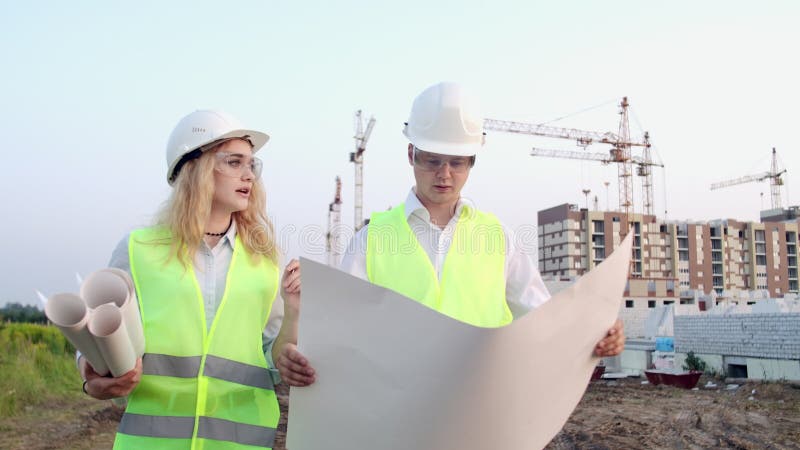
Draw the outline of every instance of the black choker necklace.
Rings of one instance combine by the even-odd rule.
[[[232,221],[231,221],[225,231],[219,233],[215,233],[205,232],[205,235],[210,236],[216,237],[220,237],[226,234],[230,228]]]

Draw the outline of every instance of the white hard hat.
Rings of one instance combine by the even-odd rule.
[[[457,156],[473,156],[484,143],[483,121],[476,100],[465,91],[459,84],[451,82],[440,82],[422,91],[414,100],[409,118],[403,133],[416,148],[427,152]]]
[[[270,138],[267,134],[257,131],[245,129],[237,119],[228,113],[217,110],[198,110],[181,119],[172,132],[167,143],[166,156],[168,166],[167,175],[167,181],[172,186],[183,164],[188,160],[198,157],[205,151],[211,148],[216,142],[228,139],[237,138],[247,139],[252,145],[254,153],[264,145]]]

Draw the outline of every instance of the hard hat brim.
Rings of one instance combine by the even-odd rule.
[[[266,144],[270,138],[269,134],[253,130],[241,129],[237,129],[200,143],[182,154],[181,157],[172,162],[167,173],[167,181],[171,186],[174,182],[173,173],[175,168],[182,159],[186,155],[197,149],[203,148],[204,152],[214,147],[208,145],[216,142],[236,138],[240,138],[249,140],[253,146],[252,151],[254,154]]]
[[[265,145],[269,140],[270,136],[262,132],[253,130],[237,129],[238,130],[233,130],[205,143],[198,146],[195,148],[200,148],[216,141],[234,138],[239,138],[248,139],[253,146],[252,150],[254,154]]]
[[[411,136],[404,129],[403,133],[416,148],[425,152],[453,156],[476,156],[482,146],[480,143],[450,143]]]

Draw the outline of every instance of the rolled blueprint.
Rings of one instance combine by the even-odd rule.
[[[135,290],[134,285],[130,277],[127,272],[121,269],[113,267],[108,267],[110,268],[100,269],[103,271],[108,271],[113,273],[117,275],[122,278],[125,282],[128,288],[129,292],[135,294]]]
[[[145,342],[139,309],[133,282],[125,271],[115,268],[108,268],[99,270],[90,274],[81,286],[81,295],[89,307],[94,309],[104,304],[113,303],[120,308],[127,332],[137,357],[143,356],[145,348]]]
[[[126,304],[121,308],[127,330],[136,353],[137,357],[141,357],[144,353],[145,347],[145,343],[140,312],[134,284],[129,275],[126,271],[116,268],[107,268],[106,270],[111,272],[122,278],[125,282],[128,288],[129,295]]]
[[[109,369],[88,329],[88,323],[90,319],[90,312],[82,298],[77,295],[66,293],[52,295],[45,305],[45,313],[49,320],[59,328],[64,336],[83,354],[95,372],[103,376],[109,373]]]
[[[121,310],[115,303],[105,303],[94,309],[89,320],[88,328],[101,354],[113,376],[118,377],[126,373],[135,367],[137,357],[127,331]]]
[[[84,281],[80,288],[80,295],[84,300],[89,308],[94,309],[103,304],[109,303],[113,303],[121,308],[129,299],[129,290],[126,282],[113,272],[101,269],[90,274]]]

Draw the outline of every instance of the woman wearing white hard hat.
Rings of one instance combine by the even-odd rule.
[[[109,265],[129,271],[136,287],[146,343],[145,354],[134,370],[118,378],[100,377],[83,358],[79,358],[86,393],[100,400],[128,395],[128,403],[116,436],[114,449],[178,448],[272,448],[280,413],[273,386],[278,380],[275,360],[290,384],[314,379],[313,371],[307,368],[293,370],[296,362],[305,363],[295,350],[297,318],[300,298],[300,268],[296,259],[287,264],[281,276],[273,228],[265,212],[265,191],[260,179],[262,163],[255,155],[269,139],[269,135],[243,127],[235,118],[221,111],[196,111],[183,118],[172,132],[167,145],[167,182],[174,188],[154,226],[134,231],[120,242]],[[275,302],[279,288],[284,302]]]

